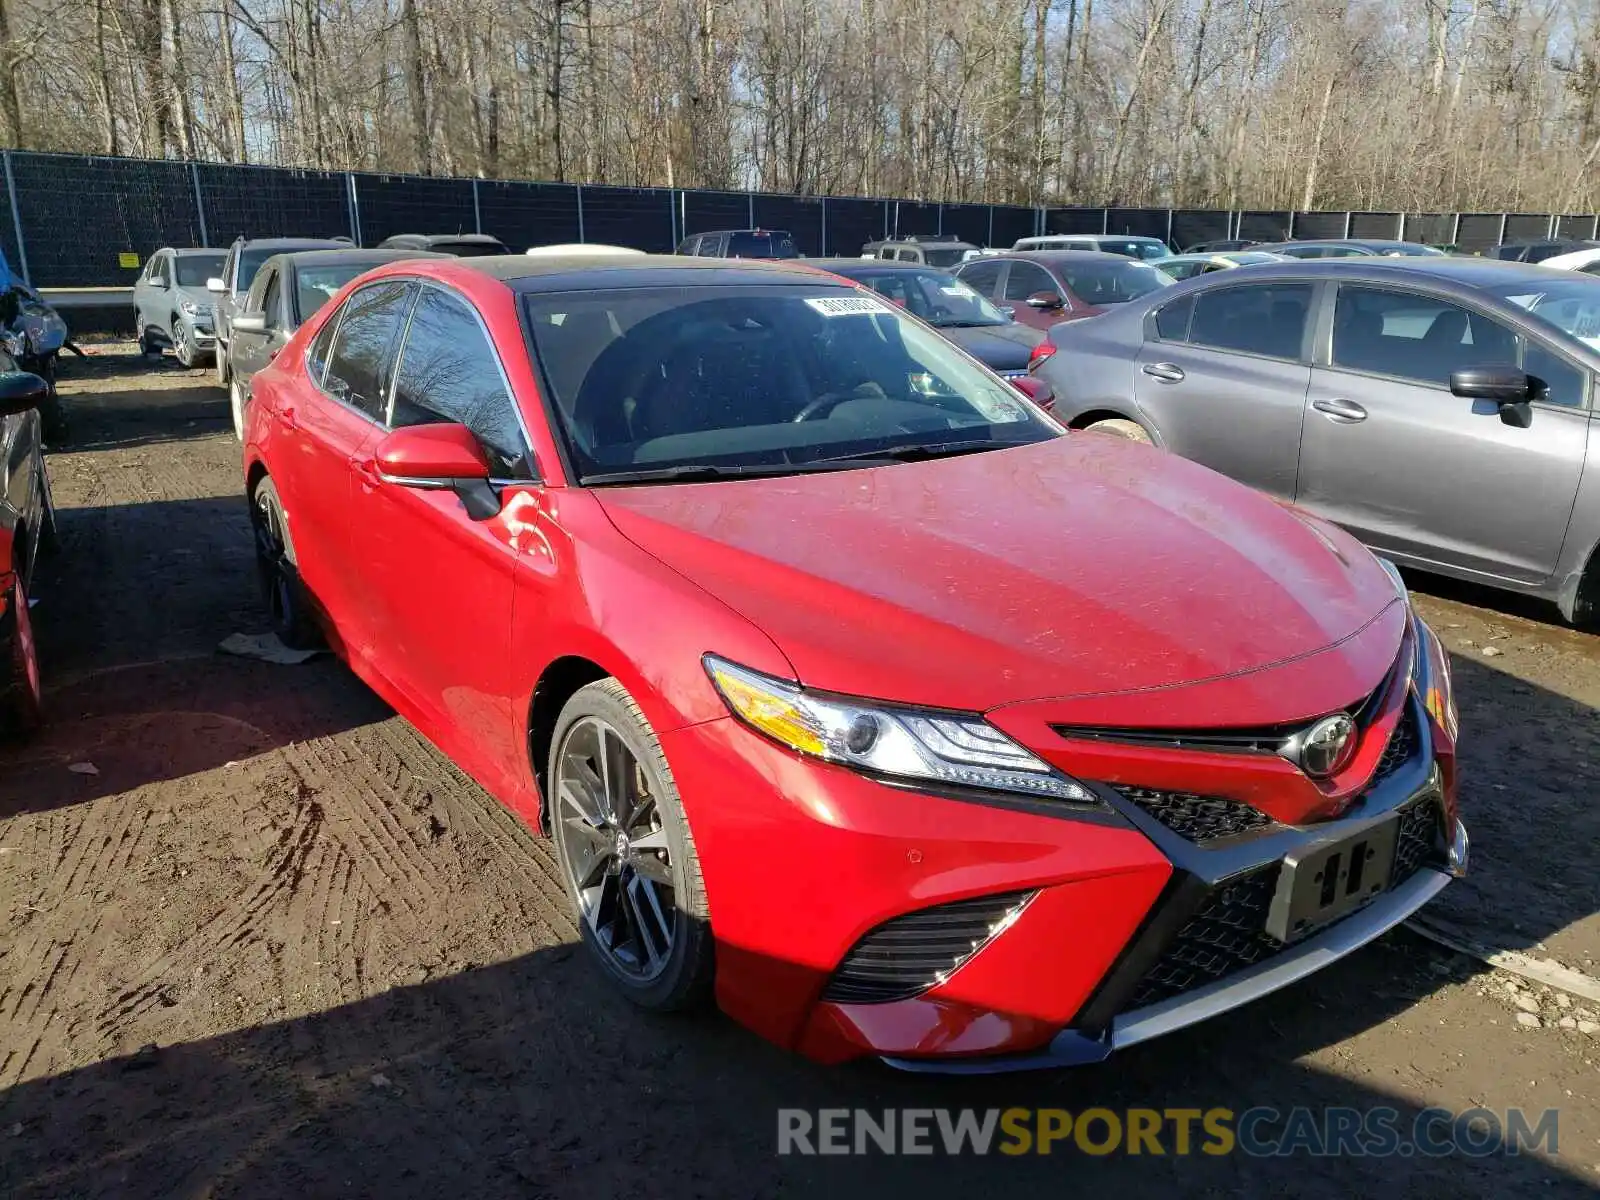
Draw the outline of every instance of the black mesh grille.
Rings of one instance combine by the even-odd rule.
[[[1391,886],[1398,885],[1422,867],[1439,857],[1441,807],[1434,796],[1424,796],[1409,802],[1399,810],[1400,819]]]
[[[823,992],[823,999],[840,1003],[880,1003],[912,997],[935,985],[984,945],[996,930],[1032,897],[1032,891],[986,896],[921,910],[888,920],[864,936],[848,953]]]
[[[1199,986],[1203,986],[1264,959],[1282,949],[1284,945],[1263,930],[1276,887],[1279,865],[1274,863],[1228,880],[1180,930],[1164,954],[1139,982],[1128,1006],[1135,1009],[1151,1005]]]
[[[1248,805],[1226,798],[1200,795],[1192,793],[1120,786],[1115,789],[1125,798],[1184,838],[1200,844],[1266,827],[1274,823],[1267,815]]]
[[[1401,718],[1393,732],[1375,771],[1372,782],[1376,783],[1388,777],[1411,759],[1417,751],[1419,738],[1415,715],[1408,700],[1403,710]]]

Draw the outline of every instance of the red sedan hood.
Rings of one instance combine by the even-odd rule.
[[[1102,436],[1076,434],[1031,446],[933,461],[770,479],[605,489],[595,492],[622,534],[751,620],[772,637],[808,687],[969,711],[1043,697],[1105,697],[1237,677],[1276,665],[1298,664],[1294,677],[1304,680],[1308,658],[1348,642],[1364,649],[1329,679],[1339,697],[1283,697],[1286,707],[1328,710],[1376,686],[1399,647],[1400,606],[1390,579],[1370,555],[1340,530],[1301,518],[1258,493],[1173,455]],[[1209,724],[1256,722],[1262,714],[1215,713]]]

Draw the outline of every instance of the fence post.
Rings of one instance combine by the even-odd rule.
[[[747,228],[755,229],[754,212],[754,192],[747,192],[748,218],[748,223]]]
[[[1508,214],[1502,213],[1497,244],[1504,244],[1506,236],[1508,218]]]
[[[675,201],[676,194],[673,189],[667,189],[670,236],[674,253],[681,240],[678,229],[678,220],[677,205]]]
[[[200,236],[200,243],[202,247],[209,247],[209,241],[203,201],[198,172],[198,164],[191,160],[189,165],[195,197]]]
[[[1109,234],[1109,208],[1102,207],[1102,235]]]
[[[1166,241],[1169,251],[1172,247],[1173,227],[1173,211],[1170,207],[1167,209],[1166,228]]]
[[[994,207],[992,204],[988,206],[988,230],[985,245],[986,248],[993,248],[994,236]]]
[[[14,179],[11,151],[7,150],[3,153],[5,177],[21,274],[25,283],[32,286]]]
[[[362,245],[362,236],[360,220],[358,195],[353,172],[346,172],[347,198],[352,240],[358,246]]]
[[[483,233],[482,226],[479,193],[479,180],[475,176],[472,180],[472,192],[475,226],[475,232],[480,235]]]
[[[820,252],[823,257],[829,257],[829,248],[827,214],[828,201],[826,197],[821,197],[821,239]]]
[[[1454,214],[1450,244],[1455,246],[1459,246],[1460,232],[1462,215],[1459,211]]]
[[[1353,221],[1353,212],[1347,210],[1346,213],[1343,237],[1348,240],[1351,236]]]
[[[575,185],[577,215],[578,239],[580,243],[586,242],[584,223],[584,216],[581,185]]]

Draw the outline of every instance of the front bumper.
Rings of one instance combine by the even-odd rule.
[[[717,944],[717,999],[725,1011],[764,1036],[825,1063],[872,1055],[909,1070],[982,1072],[1095,1061],[1118,1049],[1198,1021],[1286,985],[1353,951],[1409,916],[1466,867],[1466,833],[1455,816],[1453,747],[1434,727],[1419,698],[1405,697],[1416,735],[1404,757],[1339,818],[1299,827],[1277,824],[1202,847],[1179,835],[1110,787],[1095,786],[1106,803],[1100,811],[940,796],[891,786],[793,754],[729,718],[680,729],[661,737],[697,842]],[[1402,812],[1425,813],[1426,846],[1413,849],[1388,886],[1365,905],[1297,941],[1267,947],[1259,929],[1248,930],[1252,943],[1221,965],[1182,962],[1191,978],[1173,978],[1168,960],[1191,950],[1193,923],[1213,920],[1215,906],[1241,878],[1274,879],[1285,857]],[[936,955],[970,934],[973,905],[980,923],[975,948],[939,967]],[[925,985],[899,995],[894,987],[917,970],[927,970]],[[869,974],[852,976],[846,967],[865,961]]]

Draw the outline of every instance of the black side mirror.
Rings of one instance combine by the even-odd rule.
[[[1488,401],[1496,405],[1501,422],[1516,428],[1529,428],[1532,420],[1530,402],[1536,391],[1536,383],[1520,368],[1508,366],[1483,366],[1451,372],[1450,389],[1455,396]]]
[[[1026,304],[1034,309],[1047,310],[1057,309],[1063,306],[1062,297],[1054,291],[1041,291],[1027,297]]]
[[[32,373],[20,371],[0,372],[0,414],[7,415],[19,414],[38,407],[49,395],[49,386],[43,378]]]

